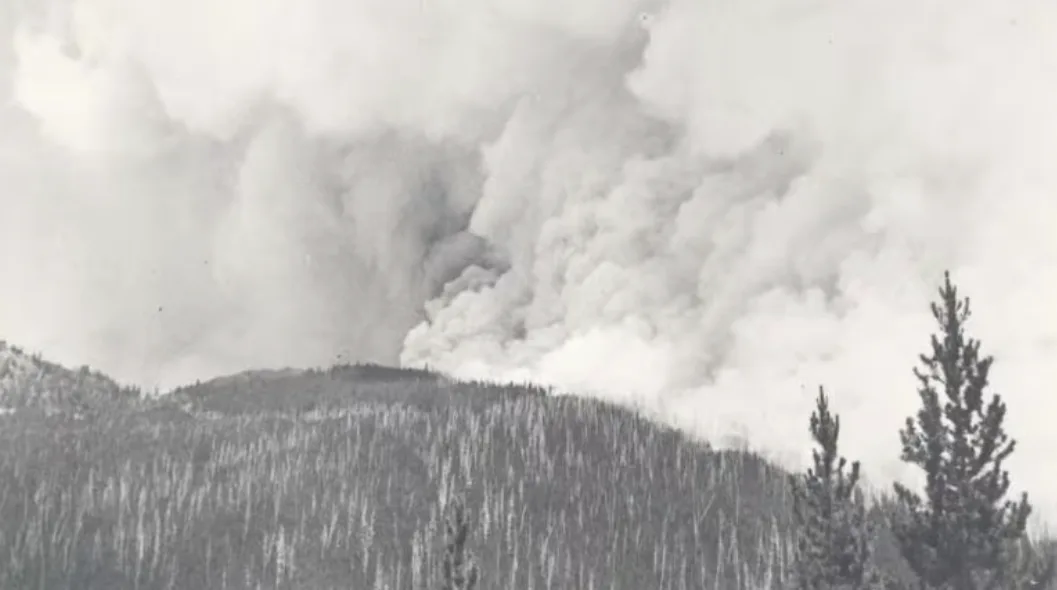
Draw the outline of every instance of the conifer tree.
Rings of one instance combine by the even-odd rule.
[[[473,590],[476,586],[478,571],[475,565],[467,547],[470,531],[470,524],[462,500],[458,498],[454,498],[451,503],[447,520],[445,524],[445,545],[441,571],[442,577],[441,590]]]
[[[820,386],[816,409],[810,420],[810,433],[817,446],[812,452],[814,465],[806,473],[791,476],[797,532],[796,582],[798,590],[860,590],[880,587],[880,578],[872,563],[871,531],[862,494],[858,487],[860,465],[857,461],[848,466],[846,458],[838,456],[840,417],[830,413],[828,398]]]
[[[1018,566],[1031,507],[1025,493],[1015,502],[1005,499],[1011,483],[1003,464],[1015,449],[1015,441],[1006,434],[1003,424],[1007,407],[998,393],[986,396],[993,357],[980,355],[980,342],[966,336],[965,325],[970,316],[970,299],[960,299],[946,272],[939,301],[931,304],[932,314],[939,326],[939,333],[932,336],[930,353],[919,356],[923,368],[913,370],[919,383],[920,409],[901,429],[902,459],[925,471],[924,498],[900,484],[894,484],[899,508],[893,527],[900,550],[926,589],[971,590],[992,589],[1011,590],[1034,587],[1036,574],[1043,571],[1038,559],[1025,566]],[[1025,571],[1026,566],[1038,572]]]

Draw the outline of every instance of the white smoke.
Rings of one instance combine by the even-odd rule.
[[[713,439],[746,432],[752,444],[800,458],[816,386],[825,384],[845,422],[845,448],[877,478],[901,477],[896,430],[917,403],[911,369],[932,330],[928,304],[946,268],[976,304],[971,330],[997,358],[993,381],[1010,402],[1010,429],[1021,441],[1012,466],[1017,487],[1030,489],[1044,514],[1057,517],[1057,482],[1049,468],[1057,408],[1045,386],[1057,380],[1057,169],[1050,162],[1057,151],[1057,8],[1040,0],[740,0],[578,0],[226,0],[0,0],[0,144],[0,337],[142,383],[166,385],[255,366],[324,364],[344,358],[429,365],[464,376],[537,380],[642,404]]]

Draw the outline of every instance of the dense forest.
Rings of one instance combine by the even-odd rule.
[[[1029,499],[1016,496],[1001,463],[1015,448],[1003,427],[1004,403],[987,389],[990,360],[965,329],[970,309],[947,279],[933,308],[938,327],[919,369],[921,411],[908,419],[895,452],[927,473],[925,490],[896,489],[869,499],[858,482],[859,465],[840,456],[840,414],[820,388],[816,412],[805,420],[805,446],[814,443],[814,465],[806,473],[790,474],[748,450],[719,450],[621,406],[533,387],[457,381],[428,371],[361,365],[315,370],[256,371],[183,387],[155,399],[86,369],[73,372],[5,344],[0,349],[0,588],[73,589],[525,589],[803,589],[842,588],[1019,589],[1052,587],[1052,544],[1026,536]]]

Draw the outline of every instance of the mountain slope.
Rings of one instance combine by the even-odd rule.
[[[365,589],[422,590],[435,587],[433,576],[441,550],[443,507],[454,494],[464,498],[473,522],[470,548],[481,568],[481,588],[629,589],[779,589],[786,583],[792,548],[789,475],[750,451],[719,451],[624,408],[575,396],[557,396],[537,387],[458,382],[438,374],[367,365],[315,370],[253,371],[183,387],[157,399],[111,405],[80,420],[50,417],[4,421],[0,440],[0,588],[99,589]],[[77,399],[76,386],[106,399],[115,392],[112,380],[89,372],[83,383],[67,377],[41,378],[38,386],[29,376],[75,374],[11,350],[8,373],[51,397],[11,391],[29,401]],[[906,569],[883,526],[878,540],[883,569],[902,577]],[[884,525],[884,513],[876,509],[872,518]]]
[[[454,492],[464,497],[475,521],[471,548],[480,562],[483,587],[627,588],[740,587],[779,571],[786,558],[788,519],[784,473],[749,453],[720,453],[623,409],[583,398],[550,396],[538,388],[455,382],[431,373],[364,366],[315,371],[255,372],[180,389],[161,400],[89,420],[3,430],[0,451],[0,556],[11,556],[11,563],[0,565],[0,587],[95,588],[424,588],[437,553],[442,504]]]
[[[0,340],[0,407],[7,413],[19,410],[31,409],[42,410],[48,414],[97,410],[135,403],[140,397],[139,389],[123,386],[102,373],[83,367],[78,370],[71,370],[43,359],[41,356],[28,354],[20,348]]]

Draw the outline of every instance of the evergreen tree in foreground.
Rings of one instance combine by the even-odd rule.
[[[879,578],[872,565],[871,530],[867,523],[866,511],[861,491],[857,488],[860,464],[856,461],[848,467],[845,457],[838,457],[839,417],[831,414],[824,390],[820,386],[816,409],[810,420],[810,432],[818,448],[813,450],[813,466],[804,474],[791,476],[795,515],[798,532],[797,547],[796,580],[798,590],[822,590],[880,588]]]
[[[1003,426],[1007,406],[996,393],[985,400],[992,357],[980,357],[979,342],[965,336],[965,324],[970,316],[969,298],[959,299],[957,289],[952,285],[947,272],[938,303],[931,304],[932,315],[939,324],[939,334],[931,336],[931,353],[919,356],[924,369],[915,369],[922,406],[915,417],[909,418],[901,431],[902,459],[924,470],[926,478],[924,499],[901,484],[894,485],[900,511],[892,526],[901,551],[926,588],[940,590],[1019,589],[1037,587],[1035,578],[1043,569],[1036,559],[1022,560],[1026,524],[1031,508],[1025,493],[1015,502],[1004,500],[1011,484],[1003,463],[1015,449],[1015,441],[1008,437]]]
[[[449,509],[449,513],[445,528],[445,545],[442,566],[441,590],[472,590],[476,586],[478,571],[470,555],[467,547],[470,531],[470,525],[461,499],[454,498]]]

